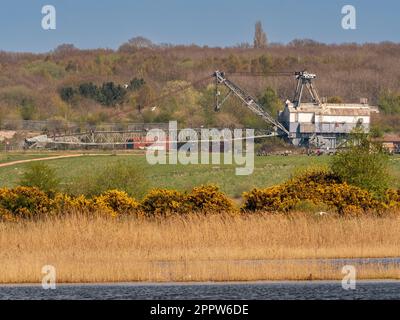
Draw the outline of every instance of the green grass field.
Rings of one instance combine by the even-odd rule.
[[[254,174],[247,176],[235,176],[235,165],[149,165],[144,155],[125,155],[108,155],[88,156],[51,160],[47,160],[46,164],[55,169],[62,182],[62,187],[66,188],[73,179],[84,176],[91,172],[98,171],[108,164],[121,160],[132,162],[143,170],[149,181],[149,188],[172,188],[180,190],[188,190],[197,185],[212,183],[219,185],[223,191],[232,197],[237,198],[241,196],[242,192],[247,191],[255,187],[265,187],[280,183],[284,181],[297,171],[312,166],[328,164],[330,156],[310,157],[303,155],[285,157],[281,156],[255,157],[255,165]],[[17,185],[20,178],[26,168],[29,164],[25,163],[0,168],[0,187],[13,187]],[[53,153],[45,154],[21,154],[0,155],[0,163],[57,155]],[[391,157],[392,187],[400,188],[400,157]]]
[[[59,155],[56,153],[27,153],[19,152],[17,153],[0,153],[0,164],[10,162],[22,160],[27,160],[32,159],[49,157]]]

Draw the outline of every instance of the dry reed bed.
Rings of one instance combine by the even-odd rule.
[[[370,215],[354,218],[342,218],[335,216],[315,216],[311,214],[295,213],[287,216],[283,215],[256,214],[244,216],[216,215],[189,215],[185,217],[175,217],[159,220],[139,219],[128,217],[119,219],[75,214],[38,221],[29,221],[18,223],[0,223],[0,283],[16,283],[39,282],[42,276],[41,269],[43,265],[54,265],[57,270],[57,281],[62,282],[173,281],[215,281],[270,280],[342,279],[341,267],[316,262],[300,263],[289,259],[346,258],[369,257],[400,257],[400,214],[394,214],[381,217]],[[400,278],[400,272],[396,265],[367,265],[357,268],[358,278]],[[245,261],[244,260],[264,260],[268,261]]]

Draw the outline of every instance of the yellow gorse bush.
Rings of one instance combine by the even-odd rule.
[[[65,194],[56,194],[54,198],[54,207],[60,212],[67,210],[75,210],[88,213],[102,212],[111,216],[117,216],[122,214],[134,212],[139,207],[139,203],[134,200],[133,198],[129,197],[127,193],[123,191],[111,190],[91,199],[89,199],[82,195],[75,198]]]
[[[256,211],[261,210],[275,212],[286,212],[291,210],[300,202],[305,200],[310,201],[315,204],[324,204],[335,209],[340,213],[345,214],[359,214],[370,209],[382,209],[386,204],[378,201],[366,190],[340,182],[336,177],[329,172],[325,171],[311,172],[310,171],[296,177],[281,185],[263,189],[255,189],[243,195],[244,199],[243,211]]]
[[[29,218],[39,216],[42,214],[54,212],[63,213],[71,211],[76,211],[90,213],[101,212],[113,216],[133,212],[139,207],[139,203],[122,191],[112,190],[92,199],[87,198],[83,195],[76,197],[72,197],[66,194],[58,193],[51,197],[47,194],[35,188],[25,187],[19,187],[14,189],[0,189],[0,216],[2,220],[12,220],[11,217],[18,218]]]
[[[202,185],[204,186],[195,187],[186,197],[187,206],[194,211],[200,211],[207,212],[205,211],[218,212],[226,212],[234,210],[234,206],[232,201],[225,194],[220,191],[218,186],[214,185]]]
[[[234,207],[233,203],[224,193],[220,191],[218,186],[213,185],[203,185],[192,189],[191,193],[181,193],[175,190],[157,189],[152,190],[144,199],[141,206],[146,215],[161,215],[182,214],[188,212],[215,212],[234,211]]]
[[[12,222],[17,221],[16,217],[8,210],[1,207],[0,208],[0,221]]]
[[[43,192],[36,188],[30,187],[18,187],[13,189],[8,189],[4,188],[0,189],[0,208],[9,212],[18,217],[25,218],[29,218],[34,216],[51,212],[54,208],[53,205],[53,201],[49,198],[47,194]]]
[[[154,189],[149,192],[142,201],[141,208],[146,215],[169,215],[174,214],[181,213],[185,211],[185,195],[175,190],[159,189]]]
[[[113,216],[135,212],[139,208],[140,204],[134,199],[130,197],[126,192],[117,190],[110,190],[97,197],[93,198],[94,205],[100,209],[109,210]]]
[[[76,210],[84,212],[90,212],[94,211],[98,208],[95,203],[92,199],[89,199],[82,195],[77,197],[72,197],[65,194],[59,193],[55,195],[53,200],[54,204],[54,207],[57,211],[62,213],[63,211]]]
[[[387,209],[400,208],[400,190],[389,189],[386,191],[385,198],[385,204]]]
[[[111,190],[92,198],[87,198],[83,195],[75,197],[63,193],[49,194],[45,193],[36,188],[26,187],[19,187],[12,189],[0,188],[0,221],[16,221],[23,218],[33,218],[55,213],[61,214],[73,211],[95,214],[103,214],[114,217],[132,214],[151,216],[166,216],[191,212],[213,213],[218,212],[233,212],[237,211],[231,199],[214,185],[203,185],[192,189],[190,193],[182,193],[176,190],[158,189],[151,190],[140,203],[125,192],[118,190]],[[256,188],[242,195],[244,199],[242,208],[243,212],[252,211],[285,212],[306,206],[310,208],[326,207],[331,208],[344,215],[360,215],[369,210],[380,211],[400,208],[400,190],[388,189],[383,200],[378,200],[367,191],[340,181],[328,171],[318,170],[320,171],[308,171],[295,177],[283,184],[263,189]]]

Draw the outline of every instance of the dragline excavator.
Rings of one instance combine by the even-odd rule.
[[[212,74],[215,79],[215,110],[219,111],[221,107],[224,103],[232,94],[239,98],[251,111],[260,117],[266,122],[274,127],[275,131],[274,135],[286,137],[290,140],[292,138],[291,134],[285,126],[270,114],[247,92],[232,81],[227,78],[224,72],[216,71]],[[317,106],[322,106],[316,89],[311,80],[316,79],[316,75],[303,71],[300,72],[274,72],[266,74],[258,74],[263,76],[286,76],[290,75],[295,76],[297,83],[294,98],[292,102],[295,108],[300,106],[304,88],[305,86],[310,94],[313,103]],[[219,85],[223,85],[228,89],[228,93],[220,100],[220,92],[218,88]],[[248,75],[253,76],[257,74],[234,73],[238,75]]]
[[[216,70],[211,76],[215,81],[215,110],[218,111],[231,95],[238,97],[243,102],[245,106],[275,129],[270,134],[270,136],[280,136],[292,143],[295,138],[288,128],[286,123],[282,123],[265,110],[249,93],[231,80],[227,78],[225,72]],[[302,71],[298,72],[288,71],[272,71],[274,72],[261,73],[237,72],[229,74],[233,76],[259,76],[263,77],[278,76],[293,76],[297,81],[294,97],[291,103],[295,108],[300,107],[305,86],[309,92],[313,104],[317,107],[321,107],[322,105],[313,82],[317,75]],[[153,106],[160,101],[166,98],[183,92],[189,89],[195,85],[211,79],[209,75],[204,78],[200,79],[193,83],[187,84],[152,100],[143,106],[138,106],[139,112],[147,106]],[[222,98],[219,89],[220,84],[224,86],[228,89],[228,93]],[[119,116],[130,112],[122,111],[116,114]]]

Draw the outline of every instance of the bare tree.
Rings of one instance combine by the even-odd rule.
[[[130,39],[127,43],[125,43],[119,47],[119,51],[130,51],[143,48],[155,48],[156,46],[152,41],[144,37],[140,36]]]
[[[59,44],[54,50],[55,53],[69,53],[74,51],[78,51],[80,49],[78,49],[72,44]]]
[[[266,34],[263,30],[262,26],[261,21],[257,21],[255,25],[254,47],[255,48],[263,48],[267,47],[267,38]]]

